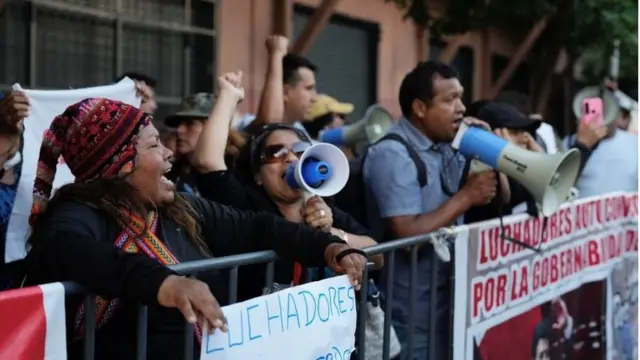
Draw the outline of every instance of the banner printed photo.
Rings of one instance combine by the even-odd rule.
[[[543,250],[540,254],[500,239],[500,229],[498,220],[469,226],[456,241],[456,300],[454,314],[454,359],[499,359],[508,354],[510,359],[536,359],[535,335],[545,340],[539,342],[541,349],[547,346],[546,354],[571,343],[571,359],[603,358],[595,354],[604,350],[586,351],[587,347],[598,349],[604,346],[604,331],[606,280],[615,265],[627,254],[637,255],[637,194],[616,193],[601,197],[588,198],[566,205],[550,217],[544,229],[542,219],[516,216],[505,219],[505,234]],[[596,340],[583,337],[585,329],[598,336]],[[575,299],[588,298],[592,302],[589,306]],[[500,347],[485,345],[494,342],[499,337]],[[538,358],[546,359],[544,352]]]
[[[608,346],[607,350],[610,355],[606,359],[615,360],[633,360],[638,359],[638,258],[637,254],[626,254],[620,263],[615,264],[608,283],[608,309],[607,316],[612,320],[607,323],[609,327],[607,331]]]

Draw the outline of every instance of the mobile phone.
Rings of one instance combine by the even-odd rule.
[[[593,123],[595,122],[595,125],[600,126],[604,125],[603,112],[603,100],[599,97],[592,97],[590,98],[585,98],[582,102],[582,122],[586,124]]]

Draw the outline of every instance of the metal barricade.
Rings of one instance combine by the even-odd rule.
[[[413,359],[416,303],[416,284],[418,275],[418,249],[422,246],[431,246],[430,241],[435,236],[440,236],[439,232],[386,242],[364,249],[368,255],[384,254],[386,263],[381,271],[386,271],[384,302],[381,304],[384,310],[383,360],[390,360],[391,314],[393,295],[394,268],[397,250],[410,253],[410,283],[411,295],[409,303],[408,341],[402,358]],[[218,258],[181,263],[169,267],[181,275],[192,276],[202,272],[217,270],[229,270],[229,304],[237,303],[238,277],[238,269],[242,266],[261,264],[268,264],[264,283],[269,289],[274,283],[274,262],[278,259],[274,251],[262,251]],[[366,360],[365,345],[366,310],[370,271],[366,269],[363,275],[362,287],[360,291],[356,339],[358,360]],[[93,360],[95,348],[95,329],[94,322],[95,313],[93,294],[88,294],[84,301],[86,312],[85,316],[84,360]],[[142,360],[146,359],[147,341],[147,306],[140,305],[137,320],[137,341],[136,358]],[[436,314],[437,281],[438,265],[439,260],[435,252],[431,251],[432,259],[430,302],[429,314]],[[192,360],[194,352],[193,326],[185,322],[185,347],[184,360]],[[429,359],[435,359],[436,339],[434,330],[437,325],[435,316],[430,316],[429,333]],[[67,295],[80,294],[84,291],[77,283],[64,283]],[[449,341],[448,351],[451,346]]]

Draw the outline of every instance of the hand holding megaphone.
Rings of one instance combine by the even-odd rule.
[[[478,206],[485,205],[492,201],[495,198],[497,190],[497,180],[496,173],[490,169],[481,172],[471,173],[470,174],[461,190],[464,194],[472,206]]]
[[[452,147],[464,155],[481,162],[505,174],[527,188],[541,208],[543,216],[549,216],[555,212],[561,204],[567,200],[578,175],[580,163],[580,153],[575,148],[567,152],[551,155],[523,149],[492,133],[481,128],[468,126],[466,120],[460,127],[452,143]]]
[[[313,196],[304,202],[305,203],[301,210],[301,211],[305,224],[311,227],[327,231],[331,230],[333,222],[332,210],[320,196]]]

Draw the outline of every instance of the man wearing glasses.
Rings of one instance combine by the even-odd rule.
[[[383,140],[370,148],[364,163],[363,173],[367,196],[367,209],[369,224],[380,224],[382,228],[376,229],[381,241],[422,235],[459,223],[461,217],[470,207],[487,203],[495,196],[497,181],[494,171],[490,171],[470,176],[459,190],[465,159],[454,152],[450,145],[462,121],[474,125],[488,128],[487,124],[475,119],[464,118],[465,108],[462,102],[463,89],[454,68],[441,62],[430,61],[418,64],[403,80],[399,91],[399,101],[403,116],[389,131],[402,137],[406,145],[398,141]],[[450,280],[452,273],[450,263],[439,262],[434,270],[433,246],[424,246],[418,250],[416,289],[414,289],[415,307],[410,315],[409,308],[411,295],[410,282],[410,255],[398,253],[395,259],[393,286],[392,322],[403,346],[403,360],[446,359],[449,346],[450,302]],[[429,305],[431,301],[437,301],[436,322],[436,355],[434,359],[429,359],[429,326],[430,320]],[[425,165],[427,184],[421,188],[418,178],[417,167],[410,157],[409,146]],[[412,349],[408,348],[410,330],[408,326],[410,316],[414,321]],[[430,286],[437,286],[438,293],[437,299],[430,299]],[[431,284],[431,271],[438,271],[438,284]]]

